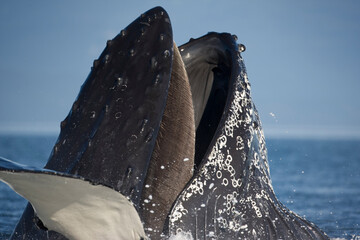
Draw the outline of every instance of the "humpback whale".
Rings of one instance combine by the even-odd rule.
[[[113,39],[108,41],[104,50],[93,66],[68,115],[61,124],[61,132],[46,165],[41,169],[21,165],[0,157],[0,178],[29,202],[10,239],[167,239],[173,236],[182,236],[188,239],[329,239],[327,235],[315,225],[286,208],[276,197],[271,183],[264,135],[258,113],[250,95],[250,85],[241,53],[246,48],[237,42],[237,37],[231,34],[211,32],[204,36],[177,47],[173,40],[171,22],[164,8],[156,7],[141,15]]]

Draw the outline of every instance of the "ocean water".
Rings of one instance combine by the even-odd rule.
[[[268,139],[267,143],[271,177],[277,197],[290,209],[316,224],[322,229],[333,239],[360,239],[360,140],[280,139]],[[40,167],[44,165],[58,136],[6,135],[0,135],[0,156],[25,164]],[[12,191],[7,185],[0,183],[0,239],[7,239],[10,235],[23,211],[26,201]]]

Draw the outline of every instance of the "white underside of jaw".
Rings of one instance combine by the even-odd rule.
[[[140,218],[136,210],[130,201],[120,193],[110,188],[100,185],[93,185],[89,182],[81,179],[48,174],[44,173],[22,172],[16,172],[0,171],[0,179],[9,185],[12,189],[25,198],[30,202],[38,216],[47,228],[60,233],[70,239],[84,240],[93,239],[116,239],[133,240],[142,238],[146,238]]]

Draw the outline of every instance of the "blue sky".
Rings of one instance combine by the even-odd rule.
[[[238,36],[240,42],[246,45],[247,49],[243,54],[252,88],[252,97],[260,113],[266,136],[345,136],[360,137],[360,33],[360,1],[353,0],[341,1],[328,0],[278,1],[242,1],[238,0],[226,1],[198,0],[136,1],[65,1],[2,1],[0,5],[0,131],[58,132],[60,123],[66,116],[90,70],[93,60],[97,58],[104,48],[107,40],[112,38],[143,12],[155,6],[163,6],[169,14],[172,23],[175,42],[180,45],[188,41],[190,37],[199,37],[210,31],[229,32]]]

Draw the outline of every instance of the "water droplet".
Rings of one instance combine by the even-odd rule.
[[[91,140],[89,140],[88,145],[88,147],[91,147],[92,143]]]
[[[185,162],[189,161],[189,158],[184,158],[183,161]]]
[[[122,98],[118,98],[117,100],[116,98],[116,102],[118,102],[123,103],[123,99]]]
[[[161,77],[159,73],[155,78],[154,82],[154,86],[157,86],[161,81]]]
[[[239,52],[243,52],[247,50],[246,49],[245,45],[241,44],[238,45],[238,50]]]
[[[107,113],[109,110],[109,105],[105,105],[105,112]]]
[[[127,87],[128,81],[128,79],[126,78],[124,78],[122,84],[120,88],[121,91],[125,91]]]
[[[152,57],[151,60],[151,65],[152,69],[156,69],[158,65],[158,60],[157,62],[156,57]]]
[[[106,54],[104,58],[104,60],[105,64],[109,63],[111,59],[111,56],[108,54]]]
[[[125,35],[127,34],[125,29],[123,30],[121,30],[120,35],[123,37],[127,36]]]
[[[90,118],[95,118],[96,114],[95,111],[92,111],[90,114]]]
[[[146,142],[150,142],[152,140],[154,132],[154,129],[152,128],[151,127],[147,135],[146,136],[145,140]]]
[[[129,179],[130,178],[133,171],[134,170],[130,167],[128,167],[126,171],[126,172],[125,176],[126,174],[126,179]]]
[[[143,119],[141,127],[140,134],[143,133],[148,122],[148,119]]]
[[[121,117],[122,113],[121,112],[117,112],[116,114],[115,112],[115,118],[118,119]]]
[[[131,188],[130,191],[129,195],[130,199],[131,199],[131,198],[135,192],[136,191],[135,188]]]
[[[165,37],[165,34],[160,34],[160,40],[163,41]]]
[[[165,169],[165,166],[161,165],[160,167],[161,169]]]
[[[164,53],[163,53],[165,58],[168,58],[170,55],[170,51],[169,50],[165,50]]]
[[[147,29],[144,27],[142,27],[141,30],[141,35],[144,35],[146,33]]]
[[[149,188],[151,186],[147,184],[146,183],[145,188]]]
[[[124,80],[125,79],[119,76],[116,78],[116,84],[117,86],[121,86],[123,84]]]
[[[135,51],[134,49],[130,49],[129,54],[131,55],[129,56],[134,56],[136,52]]]

